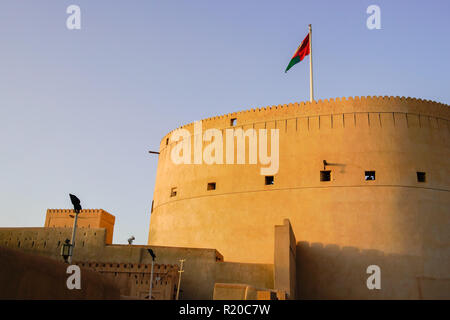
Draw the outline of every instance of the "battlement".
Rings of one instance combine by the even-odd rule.
[[[87,261],[80,262],[76,262],[79,266],[91,268],[99,272],[124,272],[137,273],[135,272],[144,273],[151,273],[151,264],[137,263],[119,263],[109,262]],[[172,273],[173,271],[178,272],[179,266],[175,264],[154,264],[154,273]]]
[[[113,217],[110,213],[102,209],[82,209],[80,212],[80,214],[102,214],[104,213]],[[68,213],[72,213],[75,211],[72,209],[47,209],[47,213],[54,213],[63,214]]]
[[[326,99],[310,102],[300,102],[256,108],[230,113],[201,120],[204,128],[211,128],[224,129],[236,127],[243,127],[265,122],[282,121],[298,118],[311,117],[332,116],[337,114],[364,113],[399,113],[417,115],[431,117],[449,122],[450,116],[450,110],[449,105],[429,100],[408,97],[378,96],[368,96],[366,97],[347,97]],[[186,129],[192,132],[194,123],[190,123],[181,126],[165,135],[161,141],[160,151],[167,145],[171,134],[177,130],[182,129]],[[234,126],[230,121],[235,120]]]

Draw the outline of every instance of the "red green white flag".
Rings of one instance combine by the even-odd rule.
[[[310,41],[309,32],[308,34],[304,39],[299,47],[298,47],[291,60],[285,71],[285,73],[293,66],[303,60],[305,56],[309,55],[310,53]]]

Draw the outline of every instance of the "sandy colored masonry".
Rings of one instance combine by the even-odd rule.
[[[344,276],[338,283],[349,290],[357,285],[345,281],[358,281],[358,295],[367,296],[362,280],[366,276],[364,266],[351,259],[358,255],[364,263],[376,263],[379,256],[391,279],[405,279],[398,287],[386,288],[385,297],[421,298],[433,292],[438,296],[448,295],[450,275],[450,110],[448,105],[420,99],[393,97],[355,97],[248,110],[203,120],[203,129],[216,128],[223,131],[228,128],[280,129],[280,167],[272,185],[265,185],[265,177],[259,174],[260,165],[175,165],[169,156],[176,142],[171,141],[171,131],[161,142],[148,240],[149,245],[215,248],[231,261],[254,263],[273,263],[273,226],[288,217],[298,242],[297,249],[309,258],[298,270],[298,281],[304,283],[303,290],[299,289],[299,296],[320,297],[307,276],[330,282],[326,297],[349,297],[355,292],[343,292],[331,277],[336,272]],[[332,181],[320,181],[320,171],[330,170]],[[366,171],[375,171],[375,180],[365,180]],[[216,190],[208,190],[207,184],[215,182]],[[193,132],[193,123],[181,127]],[[172,188],[177,189],[177,195],[171,196]],[[418,175],[422,175],[424,182],[418,180]]]
[[[77,224],[78,228],[106,228],[106,244],[112,244],[115,220],[115,216],[102,209],[83,209],[79,214]],[[74,219],[74,211],[67,209],[47,209],[45,224],[44,227],[69,228],[73,227]]]
[[[149,285],[140,281],[146,282],[145,275],[139,272],[139,266],[151,264],[152,259],[146,249],[151,248],[157,256],[156,263],[163,265],[179,265],[179,259],[186,259],[182,278],[180,299],[213,299],[214,283],[221,282],[246,283],[255,287],[273,289],[273,264],[256,264],[225,262],[222,255],[214,249],[205,249],[131,245],[110,245],[105,243],[106,235],[106,229],[78,228],[76,236],[77,242],[73,258],[74,263],[84,263],[86,268],[92,268],[97,271],[112,271],[103,269],[103,264],[119,264],[118,278],[116,280],[121,281],[122,273],[133,279],[137,274],[139,283],[121,283],[123,295],[129,295],[138,292],[141,298],[141,288]],[[70,238],[72,230],[71,228],[44,228],[0,228],[0,246],[40,255],[61,261],[60,251],[65,239]],[[158,284],[154,282],[155,290],[159,290]]]

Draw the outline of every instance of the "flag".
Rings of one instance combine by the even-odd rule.
[[[285,71],[286,72],[293,66],[304,59],[304,57],[310,54],[310,43],[309,32],[308,34],[304,39],[299,47],[298,47],[291,60]]]

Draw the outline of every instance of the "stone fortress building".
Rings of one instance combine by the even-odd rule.
[[[259,166],[248,164],[175,164],[171,158],[171,150],[179,143],[171,138],[175,131],[165,136],[161,142],[149,233],[149,245],[215,248],[229,261],[274,264],[273,246],[274,240],[273,226],[288,218],[291,223],[297,242],[297,289],[301,298],[366,298],[372,296],[365,284],[367,266],[374,264],[381,267],[383,298],[450,298],[450,110],[448,105],[425,100],[401,97],[355,97],[276,106],[239,112],[202,120],[202,129],[216,128],[224,132],[227,128],[256,129],[279,129],[279,171],[271,177],[261,176]],[[194,123],[182,126],[194,136]],[[247,136],[246,158],[249,153]]]
[[[174,138],[175,130],[165,136],[161,142],[150,224],[148,245],[124,245],[112,244],[115,217],[103,209],[87,209],[80,213],[75,245],[74,262],[91,273],[90,296],[117,297],[133,299],[148,299],[149,270],[152,260],[146,249],[152,248],[156,255],[153,299],[172,299],[178,288],[179,259],[185,260],[181,283],[180,299],[450,299],[450,110],[448,105],[419,99],[392,97],[356,97],[247,110],[201,121],[203,129],[215,128],[223,132],[229,129],[279,129],[279,169],[273,175],[261,175],[260,164],[196,164],[174,164],[170,155],[178,143]],[[73,210],[48,209],[44,228],[0,228],[0,262],[0,270],[15,270],[1,261],[35,261],[19,254],[35,254],[61,264],[61,244],[72,235]],[[368,266],[379,266],[381,273],[381,288],[372,290],[367,287]],[[245,139],[245,156],[249,157],[250,136]],[[22,268],[24,273],[40,271],[31,265]],[[194,123],[181,127],[194,134]],[[11,288],[17,287],[10,277],[4,278]],[[0,291],[0,297],[11,297],[10,293]],[[63,266],[59,266],[60,273],[58,279],[64,277]],[[56,288],[64,296],[68,294],[62,288]],[[23,292],[30,292],[25,285]],[[23,297],[18,290],[16,297]]]

